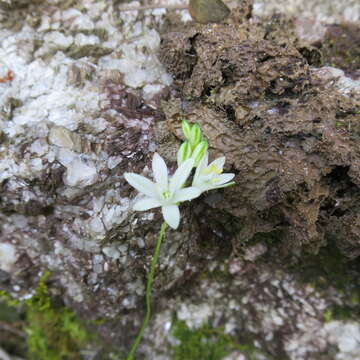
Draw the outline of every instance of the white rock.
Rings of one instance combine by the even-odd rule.
[[[105,231],[105,229],[103,224],[100,218],[96,217],[92,219],[91,220],[89,225],[90,227],[90,231],[97,234],[103,234]]]
[[[337,68],[331,67],[323,67],[315,70],[314,69],[314,73],[322,79],[329,81],[329,86],[335,86],[342,94],[350,96],[352,92],[356,92],[360,95],[360,80],[355,80],[351,78],[346,76],[343,70]]]
[[[144,86],[150,83],[158,81],[166,85],[170,85],[172,81],[171,77],[166,72],[156,55],[156,53],[160,44],[160,35],[154,30],[149,30],[136,40],[128,44],[124,44],[122,48],[123,52],[123,57],[118,62],[118,68],[124,75],[124,81],[128,86],[136,88]]]
[[[69,186],[76,187],[83,187],[94,184],[96,182],[98,175],[95,167],[91,165],[86,164],[77,157],[73,159],[67,167],[66,175],[64,178],[64,183]]]
[[[331,342],[337,345],[340,351],[344,353],[360,353],[360,326],[358,323],[354,323],[341,321],[332,321],[326,324],[325,329],[328,333]]]
[[[65,21],[72,20],[80,16],[82,16],[82,12],[81,11],[74,8],[70,8],[65,10],[64,10],[62,14],[63,18]]]
[[[80,152],[81,150],[81,140],[80,136],[75,133],[74,133],[63,127],[55,126],[53,127],[52,127],[49,133],[49,141],[51,144],[66,148]]]
[[[17,259],[16,247],[9,243],[0,243],[0,269],[7,272],[10,272]]]
[[[39,172],[43,169],[42,160],[41,158],[35,158],[31,160],[30,159],[29,165],[32,171],[35,172]]]
[[[73,38],[70,36],[66,36],[60,32],[56,31],[55,31],[47,33],[44,37],[44,41],[50,45],[54,47],[65,49],[69,47],[73,42]]]
[[[143,87],[143,96],[145,100],[150,100],[164,88],[164,86],[160,84],[148,84]]]
[[[94,24],[88,16],[82,13],[79,16],[75,17],[71,27],[75,30],[77,29],[86,30],[93,30],[94,28]]]
[[[48,149],[49,147],[45,139],[39,139],[37,140],[31,144],[30,148],[30,152],[34,153],[40,156],[41,156],[48,152]]]
[[[179,320],[184,320],[189,328],[197,328],[201,327],[205,323],[206,323],[212,314],[212,310],[208,304],[199,304],[201,305],[189,304],[189,305],[182,303],[180,308],[177,312],[177,316]]]
[[[97,36],[93,35],[87,36],[81,33],[80,33],[76,35],[75,40],[75,45],[79,46],[94,45],[98,45],[100,42],[99,38]]]
[[[114,168],[122,161],[122,157],[120,156],[112,156],[108,158],[107,165],[109,169],[113,169]]]
[[[106,256],[111,258],[115,260],[119,258],[121,254],[120,253],[118,249],[114,246],[103,247],[102,251]]]

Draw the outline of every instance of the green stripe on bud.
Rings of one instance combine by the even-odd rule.
[[[195,162],[195,166],[199,166],[198,165],[206,153],[208,149],[208,142],[204,140],[197,145],[191,157],[193,158]]]
[[[188,121],[184,119],[183,121],[182,119],[182,130],[184,135],[187,140],[190,140],[191,136],[191,126]]]
[[[192,149],[195,149],[196,147],[200,142],[202,137],[201,130],[200,126],[198,124],[194,124],[191,128],[190,143],[192,147]]]
[[[192,153],[191,147],[189,142],[187,141],[186,140],[180,147],[177,154],[177,160],[178,166],[179,166],[184,162],[191,157]]]
[[[236,182],[233,181],[222,185],[220,185],[216,187],[217,189],[230,187],[231,186],[236,185]]]

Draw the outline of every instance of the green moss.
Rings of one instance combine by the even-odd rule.
[[[25,302],[25,307],[27,324],[26,331],[28,338],[28,343],[29,359],[44,360],[77,359],[81,359],[79,351],[92,339],[79,321],[73,311],[63,306],[55,306],[49,295],[46,283],[49,273],[45,273],[40,281],[37,289],[35,295]]]
[[[204,324],[201,328],[194,330],[188,328],[185,322],[175,319],[173,323],[172,332],[173,336],[181,342],[172,348],[173,355],[172,360],[220,360],[222,359],[233,351],[237,350],[247,355],[250,360],[254,359],[255,354],[257,351],[253,345],[249,344],[238,344],[233,337],[225,334],[224,333],[222,328],[214,328],[207,324]]]
[[[352,72],[358,70],[360,63],[360,41],[359,31],[360,27],[356,24],[345,24],[330,25],[327,29],[327,31],[321,45],[321,51],[323,55],[325,64],[335,67],[343,69],[347,72]]]
[[[315,255],[311,255],[311,254],[303,256],[301,263],[294,265],[293,269],[300,274],[302,280],[307,283],[311,283],[319,290],[326,290],[330,286],[334,287],[340,292],[348,291],[354,283],[354,273],[351,268],[351,263],[342,255],[334,244],[330,244],[325,248],[320,249],[319,253]]]
[[[343,305],[334,304],[328,307],[323,316],[326,321],[353,319],[358,320],[360,316],[360,292],[359,271],[357,261],[350,261],[341,254],[334,244],[330,244],[326,248],[322,248],[317,255],[309,255],[303,258],[301,263],[295,265],[294,270],[300,275],[300,279],[306,284],[311,283],[318,291],[327,293],[330,290],[335,288],[338,295],[341,299]]]
[[[19,313],[18,311],[14,311],[14,305],[11,305],[6,302],[8,301],[1,301],[0,299],[0,322],[5,322],[9,323],[17,321],[21,320],[20,319]]]
[[[220,360],[231,352],[231,344],[225,335],[216,331],[207,325],[205,325],[201,328],[197,330],[192,330],[188,328],[185,322],[181,321],[176,321],[173,328],[173,335],[180,340],[180,344],[173,349],[174,353],[173,360],[180,360],[184,359],[191,360]]]
[[[280,241],[281,241],[282,237],[283,236],[281,231],[275,230],[274,231],[268,232],[260,232],[255,234],[251,240],[251,243],[254,244],[260,242],[265,242],[270,245],[270,244],[274,244]]]
[[[14,299],[4,291],[0,291],[0,302],[14,313],[14,307],[18,313],[17,316],[23,320],[23,330],[27,336],[27,359],[32,360],[72,360],[83,359],[80,353],[94,338],[87,331],[74,312],[62,305],[55,305],[54,301],[50,297],[46,282],[49,276],[47,271],[40,280],[34,295],[29,299],[22,303]],[[8,322],[9,319],[0,319]]]
[[[21,303],[17,300],[12,298],[6,291],[2,290],[0,290],[0,301],[6,304],[7,306],[11,307],[15,307],[19,305]]]

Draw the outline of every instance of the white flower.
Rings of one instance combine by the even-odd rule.
[[[225,163],[225,157],[221,157],[215,160],[208,165],[208,152],[206,152],[196,169],[192,185],[193,187],[197,187],[199,189],[203,192],[213,189],[223,188],[229,186],[233,185],[236,183],[231,181],[236,174],[230,173],[223,173],[223,167]]]
[[[180,220],[180,214],[178,204],[184,201],[193,199],[199,196],[201,193],[200,189],[193,187],[182,188],[189,176],[194,165],[194,159],[187,159],[176,171],[174,175],[169,180],[168,175],[168,170],[165,162],[159,154],[155,153],[152,162],[152,167],[155,183],[140,175],[133,173],[125,173],[124,176],[128,183],[140,192],[148,196],[134,204],[133,210],[142,211],[161,206],[164,219],[174,230],[178,227]]]

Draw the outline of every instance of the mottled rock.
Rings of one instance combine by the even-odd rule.
[[[354,130],[340,130],[339,122],[356,122],[359,101],[345,97],[349,92],[345,91],[341,94],[326,86],[326,80],[320,78],[311,72],[307,59],[297,49],[299,43],[291,38],[281,46],[276,34],[270,41],[264,31],[248,30],[249,25],[220,25],[216,24],[189,30],[175,36],[183,39],[174,45],[172,34],[166,35],[162,43],[162,58],[167,67],[174,75],[179,91],[164,106],[168,127],[177,137],[181,138],[180,119],[185,117],[200,124],[210,144],[215,156],[226,155],[228,168],[237,173],[237,186],[224,192],[224,200],[213,207],[227,211],[238,219],[241,230],[235,248],[241,247],[241,242],[251,238],[257,233],[280,231],[285,235],[284,247],[302,247],[309,251],[318,251],[332,234],[326,227],[333,223],[332,214],[336,209],[328,204],[335,204],[335,198],[342,203],[343,199],[338,198],[340,184],[337,173],[341,173],[341,180],[358,185],[351,188],[354,203],[358,192],[360,155]],[[190,58],[196,64],[190,71],[184,72],[181,59]],[[349,242],[348,236],[344,236],[336,242]],[[356,218],[357,206],[351,206],[351,211]],[[187,43],[192,50],[184,50],[183,43]],[[180,96],[187,96],[187,101],[182,100]]]
[[[0,243],[0,268],[1,270],[6,272],[10,272],[14,265],[17,259],[16,248],[12,244],[8,243]]]
[[[123,180],[123,171],[135,171],[151,178],[150,161],[155,150],[165,156],[172,172],[176,168],[175,156],[180,137],[179,120],[184,116],[201,124],[211,144],[211,157],[226,153],[228,170],[236,173],[238,186],[207,194],[192,203],[182,205],[182,220],[179,231],[168,231],[162,246],[153,292],[153,318],[138,352],[139,359],[171,360],[174,348],[182,341],[172,335],[174,322],[183,321],[194,333],[206,324],[215,338],[220,333],[238,346],[229,350],[228,359],[353,360],[358,356],[359,274],[359,161],[358,80],[344,68],[322,67],[321,43],[329,22],[357,19],[357,2],[303,1],[255,1],[228,1],[230,7],[240,5],[222,25],[200,26],[190,23],[188,11],[167,12],[163,9],[123,13],[118,9],[125,1],[50,1],[0,0],[0,288],[21,301],[32,297],[40,276],[48,269],[51,273],[47,285],[54,302],[60,302],[75,310],[99,337],[94,349],[80,349],[79,358],[113,358],[128,352],[143,319],[145,281],[161,221],[161,213],[157,210],[135,214],[131,209],[138,194]],[[288,15],[272,14],[280,6]],[[266,16],[261,20],[251,15],[252,8],[256,14]]]

